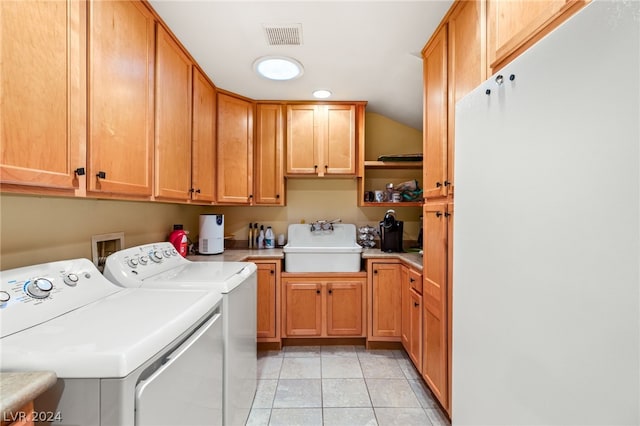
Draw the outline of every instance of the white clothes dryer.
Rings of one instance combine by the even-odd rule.
[[[35,411],[56,413],[54,425],[183,425],[222,424],[222,369],[223,357],[221,297],[214,293],[203,291],[124,289],[106,280],[88,259],[75,259],[0,271],[0,368],[4,371],[53,370],[58,376],[57,384],[35,400]]]
[[[256,341],[257,325],[257,266],[252,262],[193,262],[181,257],[170,243],[160,242],[121,250],[109,256],[105,262],[104,276],[120,286],[138,288],[207,290],[223,296],[223,314],[224,370],[223,391],[224,397],[223,420],[225,425],[231,426],[244,425],[248,418],[257,386],[257,345]]]

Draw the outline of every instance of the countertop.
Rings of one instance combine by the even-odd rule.
[[[245,261],[250,258],[255,259],[284,259],[284,254],[282,248],[274,248],[272,249],[225,249],[224,253],[213,255],[191,255],[186,258],[192,261]],[[399,259],[405,262],[413,268],[419,271],[422,271],[423,260],[421,255],[417,253],[389,253],[383,252],[379,249],[363,249],[362,256],[363,259],[376,258],[390,258]]]
[[[21,409],[23,406],[43,393],[55,384],[57,380],[56,374],[51,371],[35,371],[31,372],[0,372],[0,408],[2,419],[10,418],[10,413],[14,413]]]

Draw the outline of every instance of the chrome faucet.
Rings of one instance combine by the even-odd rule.
[[[321,231],[333,231],[334,229],[333,224],[341,222],[340,218],[329,221],[325,220],[319,220],[312,223],[311,223],[310,227],[310,231],[312,232]]]

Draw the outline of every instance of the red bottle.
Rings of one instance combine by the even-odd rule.
[[[181,256],[186,257],[188,253],[188,245],[187,232],[182,229],[184,225],[174,225],[174,229],[171,233],[169,237],[169,241],[175,248]]]

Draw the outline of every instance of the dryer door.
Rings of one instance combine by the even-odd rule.
[[[179,425],[222,425],[223,342],[222,337],[222,319],[219,309],[214,316],[198,329],[184,342],[164,358],[158,369],[136,386],[136,402],[135,425],[140,426]]]

